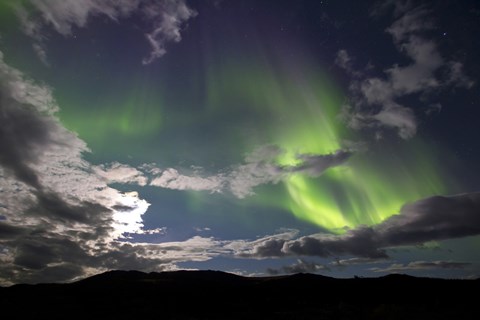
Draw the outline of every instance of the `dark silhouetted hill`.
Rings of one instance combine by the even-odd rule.
[[[217,271],[181,271],[157,273],[144,273],[136,271],[111,271],[69,284],[17,285],[0,289],[0,309],[5,319],[63,318],[116,319],[480,319],[478,303],[480,280],[454,280],[419,278],[403,275],[391,275],[379,278],[338,279],[312,274],[299,274],[288,276],[266,277],[244,277]]]

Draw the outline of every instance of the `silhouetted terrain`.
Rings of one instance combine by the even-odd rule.
[[[450,280],[419,278],[402,275],[391,275],[380,278],[337,279],[311,274],[298,274],[289,276],[249,278],[216,271],[184,271],[157,273],[145,273],[134,271],[112,271],[69,284],[16,285],[8,288],[0,288],[0,306],[2,315],[11,314],[3,319],[48,317],[55,318],[136,319],[480,319],[478,303],[480,280]]]

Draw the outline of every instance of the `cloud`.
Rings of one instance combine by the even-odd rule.
[[[353,59],[348,52],[344,49],[340,49],[337,53],[334,63],[346,71],[346,72],[354,77],[359,77],[363,74],[362,73],[354,69],[353,64]]]
[[[414,114],[412,110],[401,106],[396,104],[385,104],[383,109],[378,113],[372,117],[372,119],[381,123],[386,127],[390,127],[397,128],[399,136],[404,139],[408,139],[412,137],[416,134],[417,126],[417,122]]]
[[[278,269],[276,268],[268,268],[267,273],[272,275],[285,274],[310,273],[316,273],[320,271],[331,271],[328,267],[322,264],[316,263],[312,261],[307,261],[303,259],[298,259],[296,263],[289,265],[284,266]]]
[[[83,154],[89,151],[85,143],[75,134],[64,128],[56,116],[58,108],[48,87],[38,85],[17,70],[6,65],[0,51],[0,147],[2,151],[0,158],[0,247],[1,251],[0,282],[4,284],[22,282],[63,281],[92,272],[98,272],[113,264],[97,257],[109,258],[125,246],[119,240],[124,241],[125,236],[132,233],[151,234],[162,232],[164,229],[144,230],[142,217],[149,205],[147,201],[140,199],[137,192],[121,192],[108,186],[107,183],[118,182],[126,183],[132,180],[141,185],[145,182],[140,173],[131,168],[116,163],[95,167],[83,159]],[[169,258],[158,249],[157,256],[143,256],[137,265],[165,267],[182,258]],[[141,256],[140,247],[132,246],[132,252],[124,258],[128,261]],[[186,242],[187,250],[192,248],[192,241]],[[121,255],[116,261],[120,264]]]
[[[20,181],[36,189],[41,189],[39,178],[32,165],[37,164],[42,156],[55,148],[71,149],[75,155],[88,150],[85,144],[77,141],[75,135],[63,129],[52,116],[58,109],[54,102],[49,88],[34,85],[32,81],[26,78],[18,71],[5,64],[3,60],[3,54],[0,52],[0,143],[2,154],[0,158],[0,165]]]
[[[252,241],[242,240],[237,240],[227,243],[224,247],[232,251],[236,256],[246,258],[257,258],[281,256],[281,252],[283,245],[286,241],[294,239],[298,234],[300,230],[292,229],[284,229],[286,230],[281,230],[275,234],[266,236]]]
[[[164,188],[178,190],[193,190],[198,191],[205,190],[213,192],[219,192],[222,188],[223,183],[223,179],[221,176],[199,177],[201,176],[189,176],[181,174],[175,169],[171,168],[161,171],[159,176],[154,177],[149,185]]]
[[[348,53],[345,49],[342,49],[337,52],[336,60],[335,58],[335,64],[349,72],[352,70],[352,64],[351,66],[352,59]]]
[[[32,46],[34,51],[42,63],[46,66],[50,66],[50,64],[48,61],[46,49],[40,44],[38,43],[34,43]]]
[[[73,28],[82,28],[87,26],[89,19],[99,16],[107,17],[113,21],[118,21],[123,18],[137,15],[150,25],[151,30],[144,34],[152,49],[148,57],[143,59],[142,64],[149,64],[166,53],[166,43],[171,42],[179,42],[181,38],[181,31],[185,23],[197,14],[194,10],[188,7],[184,0],[164,0],[160,1],[142,0],[121,0],[117,1],[91,0],[80,1],[74,0],[30,0],[28,6],[21,3],[14,4],[15,12],[21,23],[23,32],[35,40],[34,49],[41,61],[48,65],[45,46],[47,38],[44,34],[43,28],[49,27],[65,37],[71,36]]]
[[[389,0],[378,2],[373,5],[370,11],[370,16],[375,17],[383,16],[389,12],[393,7],[393,16],[397,17],[402,14],[411,9],[412,9],[412,2],[410,1]]]
[[[407,264],[392,264],[385,268],[371,268],[370,270],[375,272],[390,273],[397,273],[407,271],[421,270],[444,269],[463,269],[470,266],[472,264],[465,262],[443,261],[414,261]]]
[[[149,180],[145,177],[144,173],[135,168],[127,165],[115,162],[107,165],[100,165],[95,168],[96,173],[101,177],[103,177],[107,183],[133,184],[136,184],[141,186],[145,186]]]
[[[382,258],[378,259],[366,258],[361,258],[355,257],[353,258],[343,259],[339,259],[334,262],[331,263],[332,265],[339,266],[361,265],[370,264],[384,263],[386,260]]]
[[[343,150],[339,150],[334,153],[322,155],[318,154],[296,154],[297,165],[280,165],[275,161],[279,156],[283,155],[285,151],[276,146],[264,146],[247,155],[243,164],[235,165],[228,171],[208,176],[202,176],[198,171],[192,175],[186,175],[179,173],[175,168],[162,169],[150,166],[143,166],[154,175],[149,185],[165,188],[179,190],[189,190],[217,192],[229,192],[239,198],[244,198],[254,193],[253,190],[256,186],[272,183],[276,183],[294,174],[304,174],[313,177],[319,176],[329,168],[344,164],[350,157],[353,151]]]
[[[0,285],[6,285],[17,283],[29,283],[69,281],[113,269],[153,271],[166,271],[179,269],[175,264],[186,261],[205,261],[221,254],[228,253],[222,247],[222,243],[211,238],[194,237],[183,241],[157,244],[145,243],[132,243],[115,241],[94,246],[90,246],[81,241],[77,235],[61,235],[43,230],[37,230],[29,235],[0,244],[6,249],[0,256],[2,263],[0,267]]]
[[[438,50],[436,42],[428,39],[424,36],[427,31],[434,28],[434,23],[427,16],[431,13],[424,7],[413,8],[406,2],[394,2],[390,1],[387,6],[376,7],[374,11],[376,15],[386,11],[385,8],[395,5],[395,14],[397,18],[386,30],[392,37],[397,50],[411,60],[410,64],[402,65],[396,64],[384,70],[383,77],[375,76],[367,76],[354,70],[351,57],[345,49],[338,51],[335,63],[354,76],[350,87],[351,95],[350,101],[344,108],[342,116],[349,126],[354,129],[373,128],[377,130],[381,128],[391,128],[396,130],[401,138],[406,139],[412,138],[416,134],[418,122],[411,106],[406,106],[400,103],[401,98],[416,94],[426,95],[449,86],[470,88],[474,83],[463,72],[463,64],[457,61],[447,61]]]
[[[472,88],[475,83],[475,82],[466,76],[463,71],[464,67],[462,63],[455,61],[451,61],[450,63],[449,61],[448,80],[448,84],[450,84],[457,87],[461,87]]]
[[[438,241],[475,235],[480,235],[480,193],[473,193],[447,197],[437,196],[428,198],[403,206],[399,214],[391,217],[378,225],[371,227],[364,226],[348,231],[343,235],[316,234],[295,239],[276,238],[272,239],[263,239],[250,244],[249,249],[237,252],[238,256],[249,257],[310,256],[335,257],[346,255],[351,255],[358,257],[372,259],[389,258],[385,249],[401,246],[407,246],[420,244],[430,241]]]
[[[442,105],[440,103],[437,103],[429,105],[427,109],[425,110],[425,114],[427,115],[431,115],[436,113],[440,113],[442,109]]]
[[[198,14],[193,10],[188,7],[183,0],[180,1],[165,1],[161,4],[157,3],[152,3],[145,8],[144,9],[147,17],[151,18],[154,22],[154,30],[146,34],[146,37],[152,48],[152,50],[148,58],[143,59],[142,64],[149,64],[166,53],[165,44],[172,41],[177,42],[181,41],[181,30],[182,24]]]
[[[149,171],[146,166],[139,169],[118,163],[93,166],[82,157],[89,151],[86,145],[77,135],[63,127],[56,114],[59,109],[48,87],[38,85],[17,70],[5,64],[0,52],[0,169],[0,286],[23,282],[68,281],[112,269],[135,269],[149,271],[176,270],[178,262],[191,261],[204,261],[220,255],[231,254],[232,249],[225,246],[226,242],[198,236],[182,241],[162,243],[129,243],[132,234],[139,234],[151,236],[168,233],[166,228],[145,229],[142,218],[150,204],[135,192],[122,192],[108,185],[118,183],[144,186],[149,180],[145,172],[156,173],[155,168]]]

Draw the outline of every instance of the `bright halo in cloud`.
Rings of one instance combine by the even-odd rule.
[[[112,217],[114,221],[112,224],[114,231],[111,235],[115,238],[121,238],[125,237],[125,234],[138,233],[142,233],[144,225],[142,221],[142,216],[147,210],[150,205],[146,200],[140,199],[137,191],[122,193],[118,199],[117,197],[117,204],[111,208],[115,211],[114,212]]]

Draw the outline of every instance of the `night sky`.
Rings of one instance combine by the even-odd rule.
[[[310,272],[336,277],[377,276],[393,273],[452,278],[474,278],[480,276],[480,116],[479,65],[480,3],[476,1],[377,1],[251,0],[1,0],[0,5],[0,284],[70,281],[112,269],[159,271],[186,269],[214,269],[245,275],[270,275]]]

